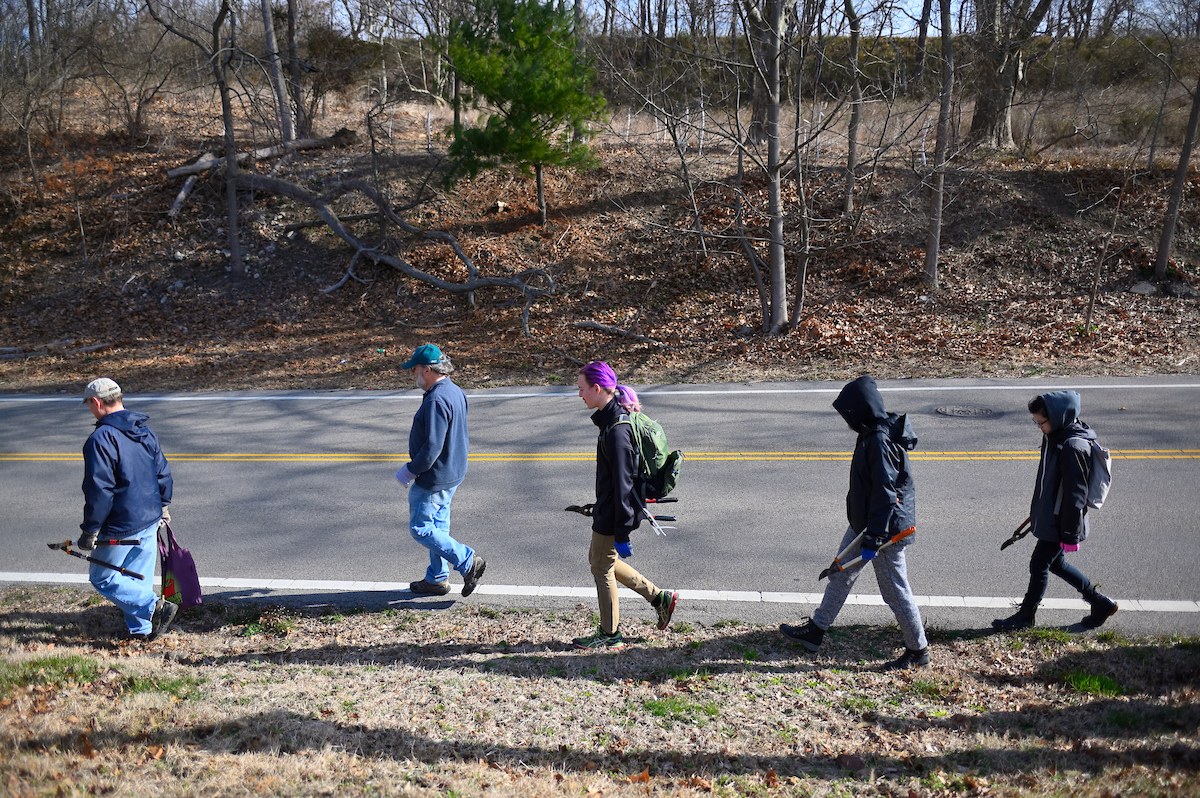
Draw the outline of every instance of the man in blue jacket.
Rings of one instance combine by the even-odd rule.
[[[475,590],[486,568],[486,561],[471,548],[458,542],[449,534],[451,499],[466,475],[468,450],[467,401],[464,392],[447,377],[454,369],[452,362],[435,344],[425,344],[418,347],[402,368],[413,372],[417,386],[424,391],[422,402],[414,418],[409,437],[409,462],[397,472],[396,479],[409,488],[410,532],[414,540],[429,549],[430,562],[423,580],[410,583],[410,591],[423,595],[445,595],[450,592],[448,578],[451,567],[463,576],[462,596],[467,597]]]
[[[849,489],[846,500],[849,527],[838,550],[847,550],[861,534],[861,542],[845,552],[846,562],[861,553],[862,561],[831,574],[820,606],[804,627],[781,624],[781,633],[813,652],[817,651],[828,628],[833,624],[865,563],[872,562],[880,592],[897,619],[907,648],[903,655],[883,666],[884,670],[906,669],[930,664],[927,640],[918,608],[908,582],[904,549],[915,540],[915,532],[883,548],[891,538],[916,527],[915,488],[909,468],[908,453],[918,442],[906,417],[886,412],[883,400],[871,375],[865,375],[845,385],[832,405],[858,436],[852,458]]]
[[[123,611],[131,638],[154,641],[172,625],[178,607],[157,597],[152,588],[157,542],[157,530],[172,497],[173,483],[170,469],[154,433],[146,424],[148,415],[124,409],[122,390],[114,380],[101,377],[86,385],[83,401],[96,419],[96,428],[83,446],[85,511],[77,548],[92,551],[100,534],[107,539],[138,539],[135,546],[101,546],[91,557],[146,576],[143,581],[95,563],[90,566],[88,578],[97,591]]]

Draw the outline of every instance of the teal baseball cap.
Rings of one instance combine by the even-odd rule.
[[[415,349],[410,359],[401,365],[401,368],[407,370],[419,365],[432,365],[437,363],[442,360],[443,356],[441,351],[436,345],[430,344],[423,344]]]

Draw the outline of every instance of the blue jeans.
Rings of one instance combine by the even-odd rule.
[[[434,584],[448,580],[450,567],[464,575],[470,569],[475,551],[457,541],[449,534],[451,500],[457,486],[444,490],[432,491],[414,484],[409,489],[408,497],[410,513],[409,529],[413,539],[428,549],[430,553],[430,563],[424,579]]]
[[[89,565],[89,580],[98,592],[123,611],[130,634],[150,634],[152,626],[151,620],[158,598],[152,589],[157,551],[157,531],[159,524],[158,520],[152,525],[135,533],[123,535],[123,539],[137,538],[140,542],[134,546],[97,546],[89,555],[93,558],[145,575],[143,580],[124,575],[117,571],[94,563]],[[102,532],[101,536],[112,536],[108,532]]]
[[[907,648],[916,650],[927,648],[927,640],[919,610],[907,579],[905,547],[897,544],[892,544],[878,553],[875,559],[871,561],[881,595],[895,616]],[[831,574],[820,605],[812,617],[813,624],[826,631],[833,623],[848,597],[853,586],[866,563],[860,561],[854,565]],[[839,552],[853,541],[857,533],[849,527],[839,547]],[[857,545],[847,553],[845,560],[853,559],[861,553],[861,546]]]

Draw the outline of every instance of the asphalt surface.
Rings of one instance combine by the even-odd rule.
[[[1200,377],[1181,375],[1143,378],[881,381],[888,410],[909,414],[921,442],[912,456],[918,499],[918,541],[907,553],[914,593],[941,597],[1011,597],[1023,593],[1032,538],[1001,552],[998,546],[1027,515],[1040,436],[1024,407],[1030,398],[1048,390],[1075,388],[1083,397],[1083,416],[1114,455],[1114,482],[1108,503],[1092,515],[1092,537],[1071,560],[1119,601],[1200,601],[1200,540],[1195,503],[1200,474]],[[405,492],[392,475],[406,460],[408,430],[421,396],[415,391],[130,395],[125,406],[147,413],[171,463],[175,480],[174,529],[196,558],[202,577],[404,583],[422,577],[428,556],[408,537]],[[642,386],[644,410],[663,424],[672,446],[687,452],[675,504],[664,508],[679,519],[664,539],[644,527],[634,535],[632,564],[663,588],[692,590],[815,595],[845,526],[844,498],[854,435],[829,406],[841,383]],[[562,509],[593,500],[595,428],[573,386],[469,391],[472,463],[453,503],[453,534],[488,558],[486,586],[591,588],[586,558],[590,521]],[[6,433],[0,448],[0,535],[6,575],[81,573],[87,566],[44,545],[77,536],[82,513],[80,450],[95,421],[76,397],[0,395],[0,418]],[[417,599],[402,591],[217,589],[208,594],[310,603],[445,607],[458,598]],[[812,612],[812,604],[712,599],[681,602],[678,618],[707,622],[728,617],[773,624]],[[1110,627],[1132,633],[1200,633],[1200,612],[1180,612],[1165,610],[1120,612]],[[974,629],[1007,610],[932,605],[923,610],[929,626]],[[594,605],[594,597],[520,595],[507,589],[465,601],[545,607]],[[854,604],[843,611],[843,622],[890,622],[887,607]],[[1043,623],[1067,625],[1083,615],[1078,609],[1054,609],[1038,616]],[[649,617],[650,611],[634,598],[621,604],[625,617]],[[1075,598],[1072,590],[1052,577],[1048,598]],[[876,594],[873,576],[865,573],[854,592]]]

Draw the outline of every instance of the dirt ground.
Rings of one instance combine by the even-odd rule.
[[[352,178],[378,179],[398,208],[420,195],[428,200],[400,214],[419,228],[450,232],[484,275],[510,276],[535,267],[553,278],[554,291],[531,304],[525,335],[522,294],[510,288],[484,288],[468,300],[361,259],[343,286],[352,252],[322,227],[290,227],[316,218],[309,208],[259,192],[243,194],[243,240],[249,275],[237,280],[227,269],[221,180],[203,177],[174,223],[166,215],[183,181],[164,175],[207,147],[204,137],[177,136],[140,150],[77,133],[54,140],[38,194],[15,147],[3,150],[0,172],[0,392],[75,392],[96,374],[115,376],[128,391],[410,387],[398,365],[418,343],[433,341],[453,356],[465,387],[570,382],[581,362],[607,358],[627,383],[844,379],[869,370],[880,377],[1090,375],[1194,372],[1200,365],[1200,312],[1197,307],[1200,201],[1195,178],[1187,187],[1171,275],[1147,297],[1129,290],[1149,277],[1171,179],[1165,170],[1131,174],[1117,158],[1072,156],[1042,162],[961,157],[950,175],[938,290],[921,284],[926,203],[916,171],[890,162],[859,175],[858,214],[842,214],[843,170],[831,160],[811,174],[805,189],[813,199],[812,246],[801,322],[783,335],[765,336],[755,277],[737,240],[733,203],[734,158],[713,147],[690,157],[708,250],[702,255],[673,153],[660,146],[601,140],[598,169],[580,174],[551,171],[546,179],[550,222],[538,225],[531,177],[489,172],[445,192],[433,180],[445,165],[437,147],[425,149],[423,117],[414,112],[397,116],[393,136],[372,159],[369,146],[303,151],[256,168],[318,192]],[[354,233],[438,277],[461,282],[467,273],[447,247],[391,231],[383,242],[375,219],[348,223]],[[762,234],[763,181],[747,174],[747,233]],[[794,180],[785,184],[790,264],[798,262],[798,203]],[[332,203],[343,218],[370,210],[363,198],[348,194]],[[1102,258],[1090,337],[1083,328],[1098,263]]]

